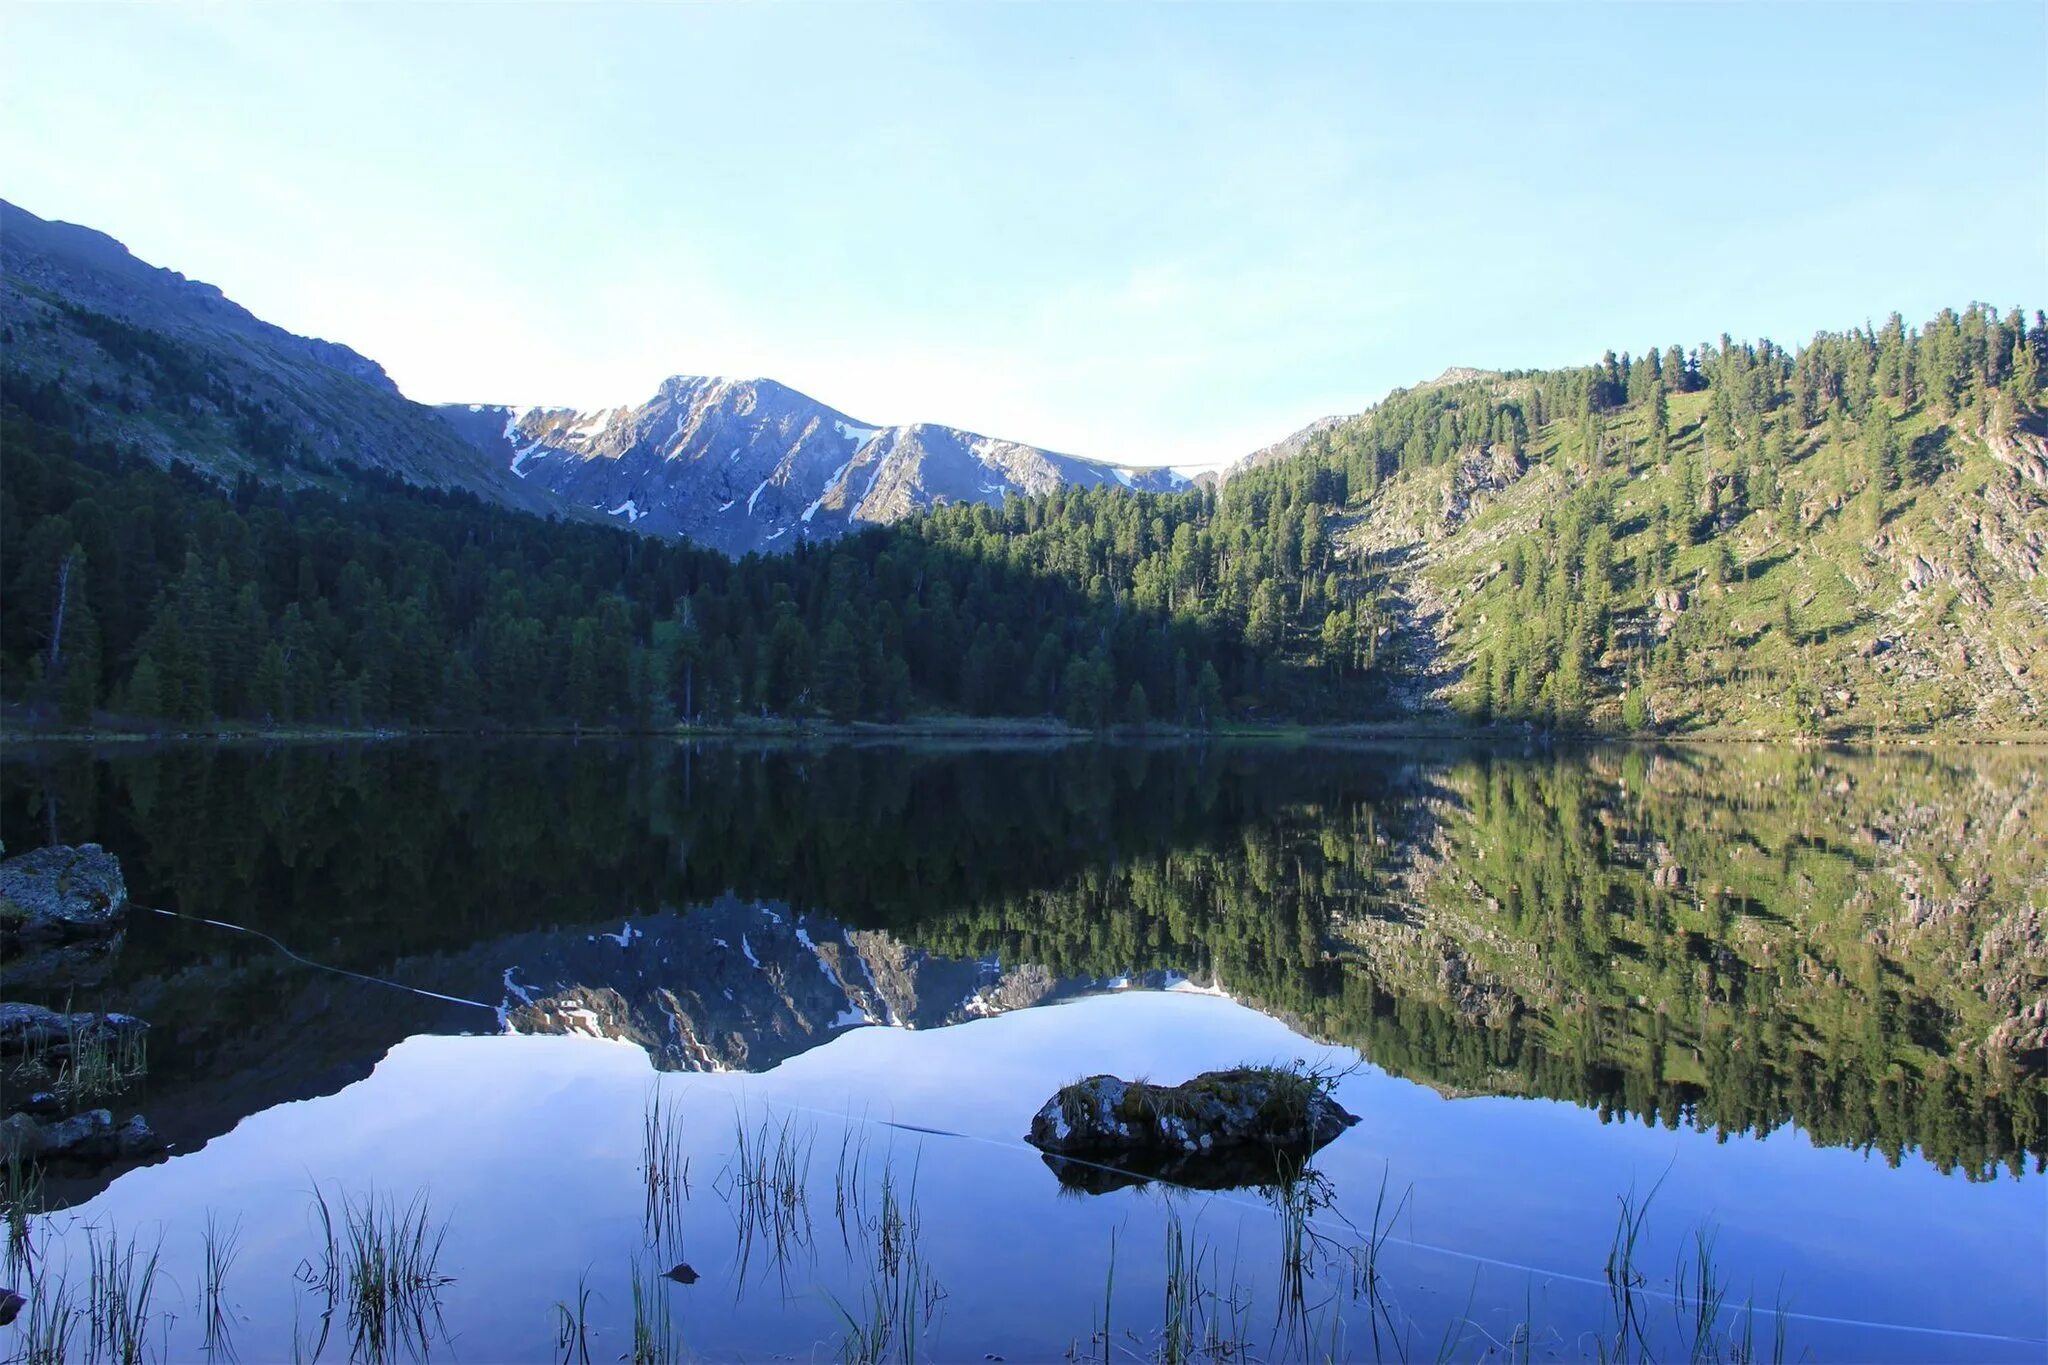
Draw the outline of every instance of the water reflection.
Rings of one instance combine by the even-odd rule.
[[[635,1041],[665,1070],[762,1070],[865,1023],[928,1028],[1102,989],[1182,983],[1221,991],[1448,1094],[1541,1095],[1672,1126],[1757,1134],[1795,1123],[1821,1142],[1908,1153],[1981,1177],[2044,1157],[2048,968],[2043,923],[2042,765],[2010,754],[1855,756],[1781,750],[1618,750],[1541,754],[1074,748],[1005,752],[395,744],[336,748],[174,748],[145,753],[13,752],[0,801],[9,843],[97,839],[121,855],[137,902],[251,926],[329,964],[500,1006],[515,1029],[588,1032]],[[355,1080],[404,1036],[496,1028],[474,1010],[318,978],[254,939],[143,915],[109,973],[79,993],[153,1019],[151,1117],[188,1149],[256,1108]]]

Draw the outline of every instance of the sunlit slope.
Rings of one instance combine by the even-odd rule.
[[[1762,342],[1661,357],[1567,371],[1472,375],[1395,394],[1373,411],[1314,439],[1300,456],[1237,473],[1223,499],[1323,505],[1342,568],[1342,595],[1368,605],[1380,637],[1374,665],[1403,707],[1575,728],[1802,733],[2039,731],[2048,712],[2048,431],[2039,411],[2038,334],[1983,310],[1938,319],[1923,332],[1823,337],[1796,355]],[[1303,621],[1296,649],[1311,658],[1321,642]]]

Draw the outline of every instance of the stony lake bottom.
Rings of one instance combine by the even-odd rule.
[[[70,1354],[186,1359],[724,1360],[1603,1359],[2037,1360],[2048,1350],[2048,1056],[2031,1022],[2048,979],[2048,758],[2004,749],[1867,754],[1773,747],[1498,749],[1445,746],[691,746],[511,741],[269,746],[11,746],[0,771],[6,849],[96,841],[120,857],[134,905],[123,940],[69,981],[8,984],[8,996],[147,1018],[146,1058],[93,1103],[150,1120],[170,1149],[150,1162],[44,1172],[10,1229],[8,1276],[31,1300],[0,1349],[28,1359],[31,1315],[75,1304]],[[1319,1069],[1360,1122],[1299,1168],[1213,1189],[1051,1164],[1023,1140],[1032,1115],[1062,1084],[1099,1072],[1168,1082],[1250,1061]]]

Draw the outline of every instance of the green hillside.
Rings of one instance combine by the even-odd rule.
[[[2039,413],[2042,329],[1979,307],[1908,331],[1896,317],[1877,331],[1822,336],[1795,354],[1768,342],[1677,348],[1566,371],[1478,375],[1397,393],[1371,412],[1313,440],[1302,455],[1245,471],[1226,481],[1222,505],[1262,506],[1268,520],[1303,505],[1324,509],[1343,596],[1370,605],[1391,700],[1401,707],[1569,728],[1810,733],[2038,731],[2048,702],[2048,425]],[[1295,624],[1299,653],[1321,650],[1312,619]]]

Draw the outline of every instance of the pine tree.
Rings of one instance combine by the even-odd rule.
[[[64,650],[59,681],[60,716],[67,725],[82,726],[90,724],[99,701],[101,665],[100,633],[95,616],[82,590],[67,613]]]
[[[834,620],[827,629],[824,645],[819,655],[816,676],[817,697],[834,722],[844,723],[855,719],[862,711],[861,657],[852,633],[844,621]]]
[[[1879,401],[1871,404],[1864,423],[1862,441],[1870,484],[1881,493],[1888,493],[1897,488],[1899,480],[1900,442],[1892,416],[1885,402]]]
[[[127,688],[125,707],[130,713],[147,718],[160,718],[166,714],[160,671],[153,656],[146,652],[139,656],[131,673]]]
[[[1148,697],[1142,682],[1134,682],[1131,685],[1124,707],[1124,719],[1127,724],[1136,727],[1148,726],[1152,718]]]
[[[253,717],[272,723],[282,722],[291,719],[287,685],[287,673],[283,650],[277,641],[273,640],[264,645],[252,677],[247,710]]]
[[[1212,662],[1204,661],[1195,685],[1193,701],[1194,720],[1200,728],[1212,728],[1223,719],[1223,701],[1221,680]]]

